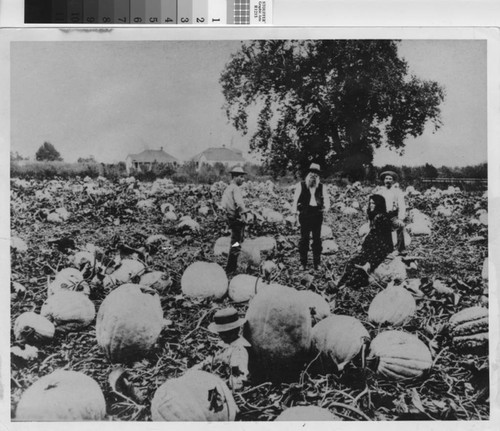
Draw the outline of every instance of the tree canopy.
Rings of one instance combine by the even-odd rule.
[[[62,159],[59,152],[58,152],[52,144],[48,142],[44,142],[44,144],[40,146],[35,155],[37,161],[61,161]]]
[[[444,99],[444,89],[437,82],[422,80],[410,74],[407,62],[398,56],[398,42],[390,40],[256,40],[242,43],[240,50],[232,56],[221,75],[220,82],[225,100],[224,107],[228,118],[237,130],[246,135],[251,130],[250,150],[261,155],[264,162],[274,174],[303,171],[311,161],[319,162],[329,173],[341,171],[357,179],[372,162],[374,150],[384,145],[403,153],[406,137],[422,135],[427,122],[431,121],[436,130],[441,126],[440,104]]]

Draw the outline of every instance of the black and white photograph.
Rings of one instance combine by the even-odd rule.
[[[10,283],[10,341],[4,340],[3,361],[10,360],[10,386],[3,385],[12,422],[152,421],[209,422],[333,421],[358,423],[395,421],[476,423],[491,421],[496,394],[491,385],[491,360],[499,348],[491,340],[490,311],[497,310],[496,295],[490,287],[491,178],[500,170],[491,153],[491,98],[490,41],[487,33],[429,32],[341,32],[297,28],[260,31],[179,33],[172,37],[138,37],[125,29],[84,31],[32,31],[26,36],[9,35],[9,117],[10,173],[9,177]]]

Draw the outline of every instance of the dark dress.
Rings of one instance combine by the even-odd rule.
[[[338,284],[349,287],[356,288],[368,285],[368,274],[363,270],[355,267],[355,265],[363,266],[368,262],[372,271],[383,262],[388,255],[393,251],[392,234],[392,226],[391,221],[385,213],[378,213],[370,223],[371,227],[370,231],[367,235],[362,245],[362,250],[347,263],[344,274]]]

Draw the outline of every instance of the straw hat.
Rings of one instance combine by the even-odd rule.
[[[222,309],[216,312],[214,316],[214,322],[208,326],[209,331],[218,333],[227,331],[241,327],[245,323],[246,319],[242,318],[239,318],[237,310],[232,307]]]
[[[384,179],[386,175],[388,175],[392,176],[395,181],[397,181],[398,177],[397,173],[396,173],[393,171],[388,170],[383,172],[379,175],[379,177],[382,181]]]
[[[319,164],[314,163],[310,163],[312,164],[309,166],[308,172],[313,172],[317,174],[321,173],[320,172],[320,168]]]

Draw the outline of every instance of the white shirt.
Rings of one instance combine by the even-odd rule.
[[[226,212],[230,217],[236,217],[248,212],[244,203],[242,192],[239,186],[235,183],[231,182],[225,190],[223,194],[221,202],[221,206]]]
[[[383,196],[386,202],[386,207],[388,212],[398,210],[398,219],[403,220],[406,218],[406,206],[404,198],[403,193],[398,187],[392,186],[389,190],[386,186],[382,186],[376,188],[373,193],[378,194]]]
[[[222,343],[222,350],[213,357],[209,357],[200,363],[191,368],[196,369],[201,369],[206,365],[210,364],[215,365],[224,364],[228,365],[230,369],[229,386],[234,391],[240,390],[248,379],[249,372],[248,367],[249,356],[247,348],[251,347],[251,344],[243,337],[241,336],[230,344]]]

